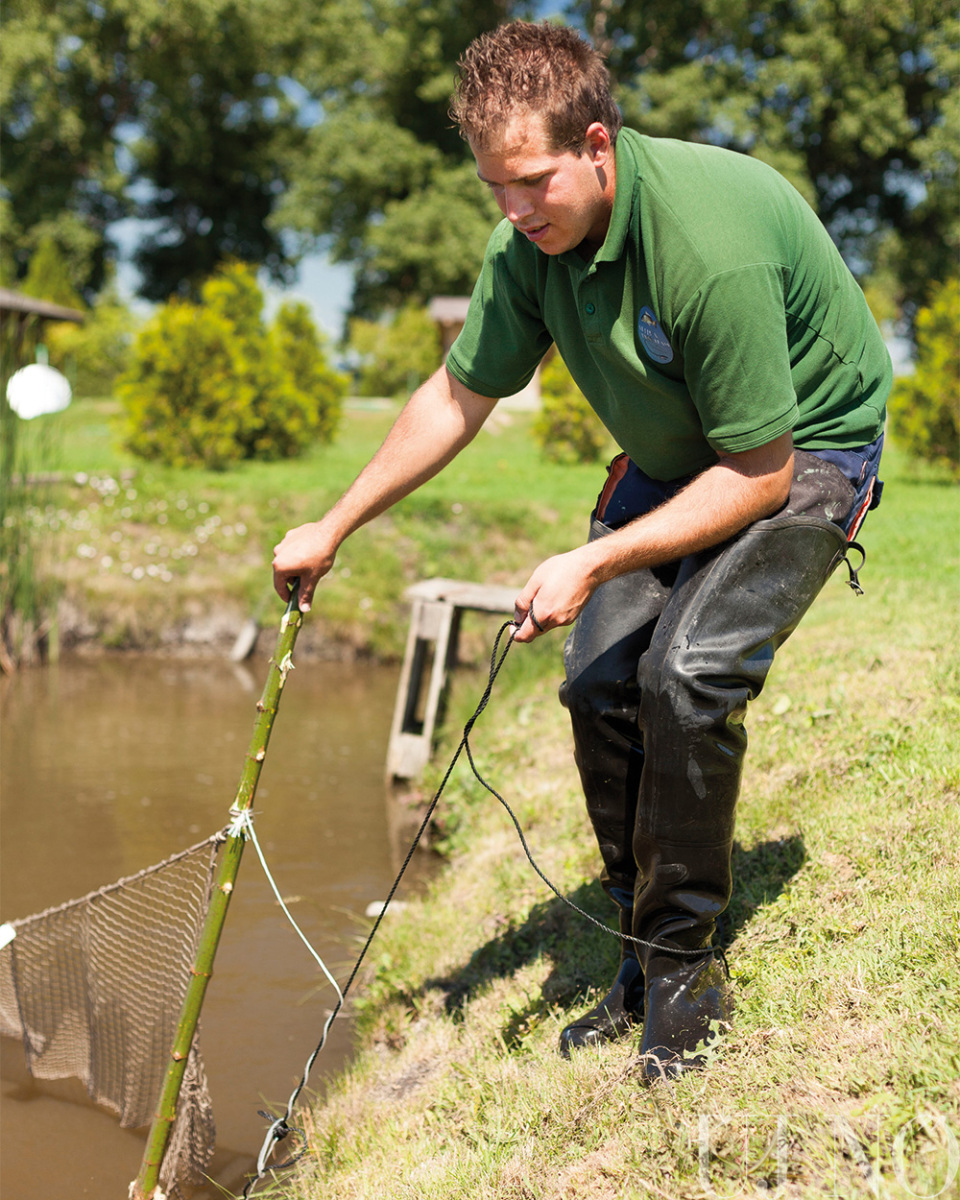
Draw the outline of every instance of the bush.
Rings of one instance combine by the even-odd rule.
[[[127,414],[127,447],[138,456],[177,466],[198,465],[219,470],[238,460],[294,457],[319,437],[329,441],[336,432],[346,381],[327,367],[318,334],[304,306],[286,306],[269,332],[262,319],[263,298],[251,267],[239,264],[223,268],[202,286],[200,305],[174,300],[157,311],[136,339],[132,365],[118,388]]]
[[[596,462],[603,456],[609,436],[602,423],[578,388],[559,354],[555,354],[541,371],[541,389],[542,407],[533,427],[533,433],[545,457],[551,461],[570,464]]]
[[[896,381],[889,404],[892,431],[904,448],[917,457],[948,468],[956,478],[960,478],[960,364],[957,359],[960,342],[960,279],[952,279],[934,287],[929,305],[918,312],[916,322],[916,369],[914,374]]]
[[[365,396],[384,396],[406,398],[442,364],[442,350],[439,331],[425,308],[409,305],[396,312],[388,324],[358,319],[351,320],[349,327],[349,346],[360,358],[358,392]]]
[[[341,420],[343,399],[346,388],[345,378],[330,367],[326,360],[320,335],[310,315],[308,306],[301,302],[285,302],[277,312],[271,332],[278,357],[299,391],[312,397],[317,405],[318,423],[314,438],[327,442],[332,441]]]
[[[70,380],[75,396],[99,396],[111,394],[118,378],[130,367],[133,337],[136,326],[135,317],[111,289],[98,296],[83,325],[60,322],[50,323],[45,334],[51,364],[61,370]]]

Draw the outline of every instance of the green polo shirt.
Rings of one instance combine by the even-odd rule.
[[[527,384],[553,341],[580,388],[620,446],[649,475],[666,481],[707,468],[718,453],[750,450],[792,430],[796,446],[806,449],[862,447],[880,436],[892,374],[890,358],[860,290],[816,215],[793,187],[761,161],[719,148],[645,136],[623,129],[616,145],[616,191],[608,236],[591,261],[576,250],[548,257],[504,220],[492,233],[465,325],[447,359],[449,371],[470,389],[489,398],[514,394]]]

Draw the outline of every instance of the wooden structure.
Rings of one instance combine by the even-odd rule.
[[[448,672],[455,666],[461,614],[468,610],[512,615],[518,588],[433,578],[410,587],[405,594],[413,603],[403,666],[399,683],[388,750],[386,771],[388,780],[412,780],[419,776],[429,761],[435,729],[442,715]]]
[[[27,330],[32,323],[40,326],[47,321],[64,321],[82,324],[86,318],[81,311],[34,298],[6,288],[0,288],[0,331],[10,322],[15,322],[15,330],[12,342],[13,346],[14,369],[20,365],[21,352]]]

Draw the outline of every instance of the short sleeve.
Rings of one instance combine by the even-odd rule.
[[[536,261],[526,264],[513,250],[511,243],[513,231],[508,222],[503,222],[492,234],[487,247],[483,268],[473,291],[465,324],[448,355],[447,367],[458,380],[477,394],[496,398],[516,394],[529,383],[552,340],[544,323],[536,285]]]

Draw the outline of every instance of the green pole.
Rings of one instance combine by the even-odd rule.
[[[156,1114],[151,1125],[138,1177],[131,1185],[130,1200],[159,1200],[158,1184],[161,1166],[176,1115],[180,1091],[215,956],[240,864],[245,838],[241,829],[227,837],[213,886],[211,898],[202,929],[192,974],[182,1006]],[[297,591],[294,587],[281,622],[277,645],[260,701],[257,705],[257,716],[231,816],[242,814],[251,808],[286,676],[292,665],[292,652],[302,620],[297,604]]]

